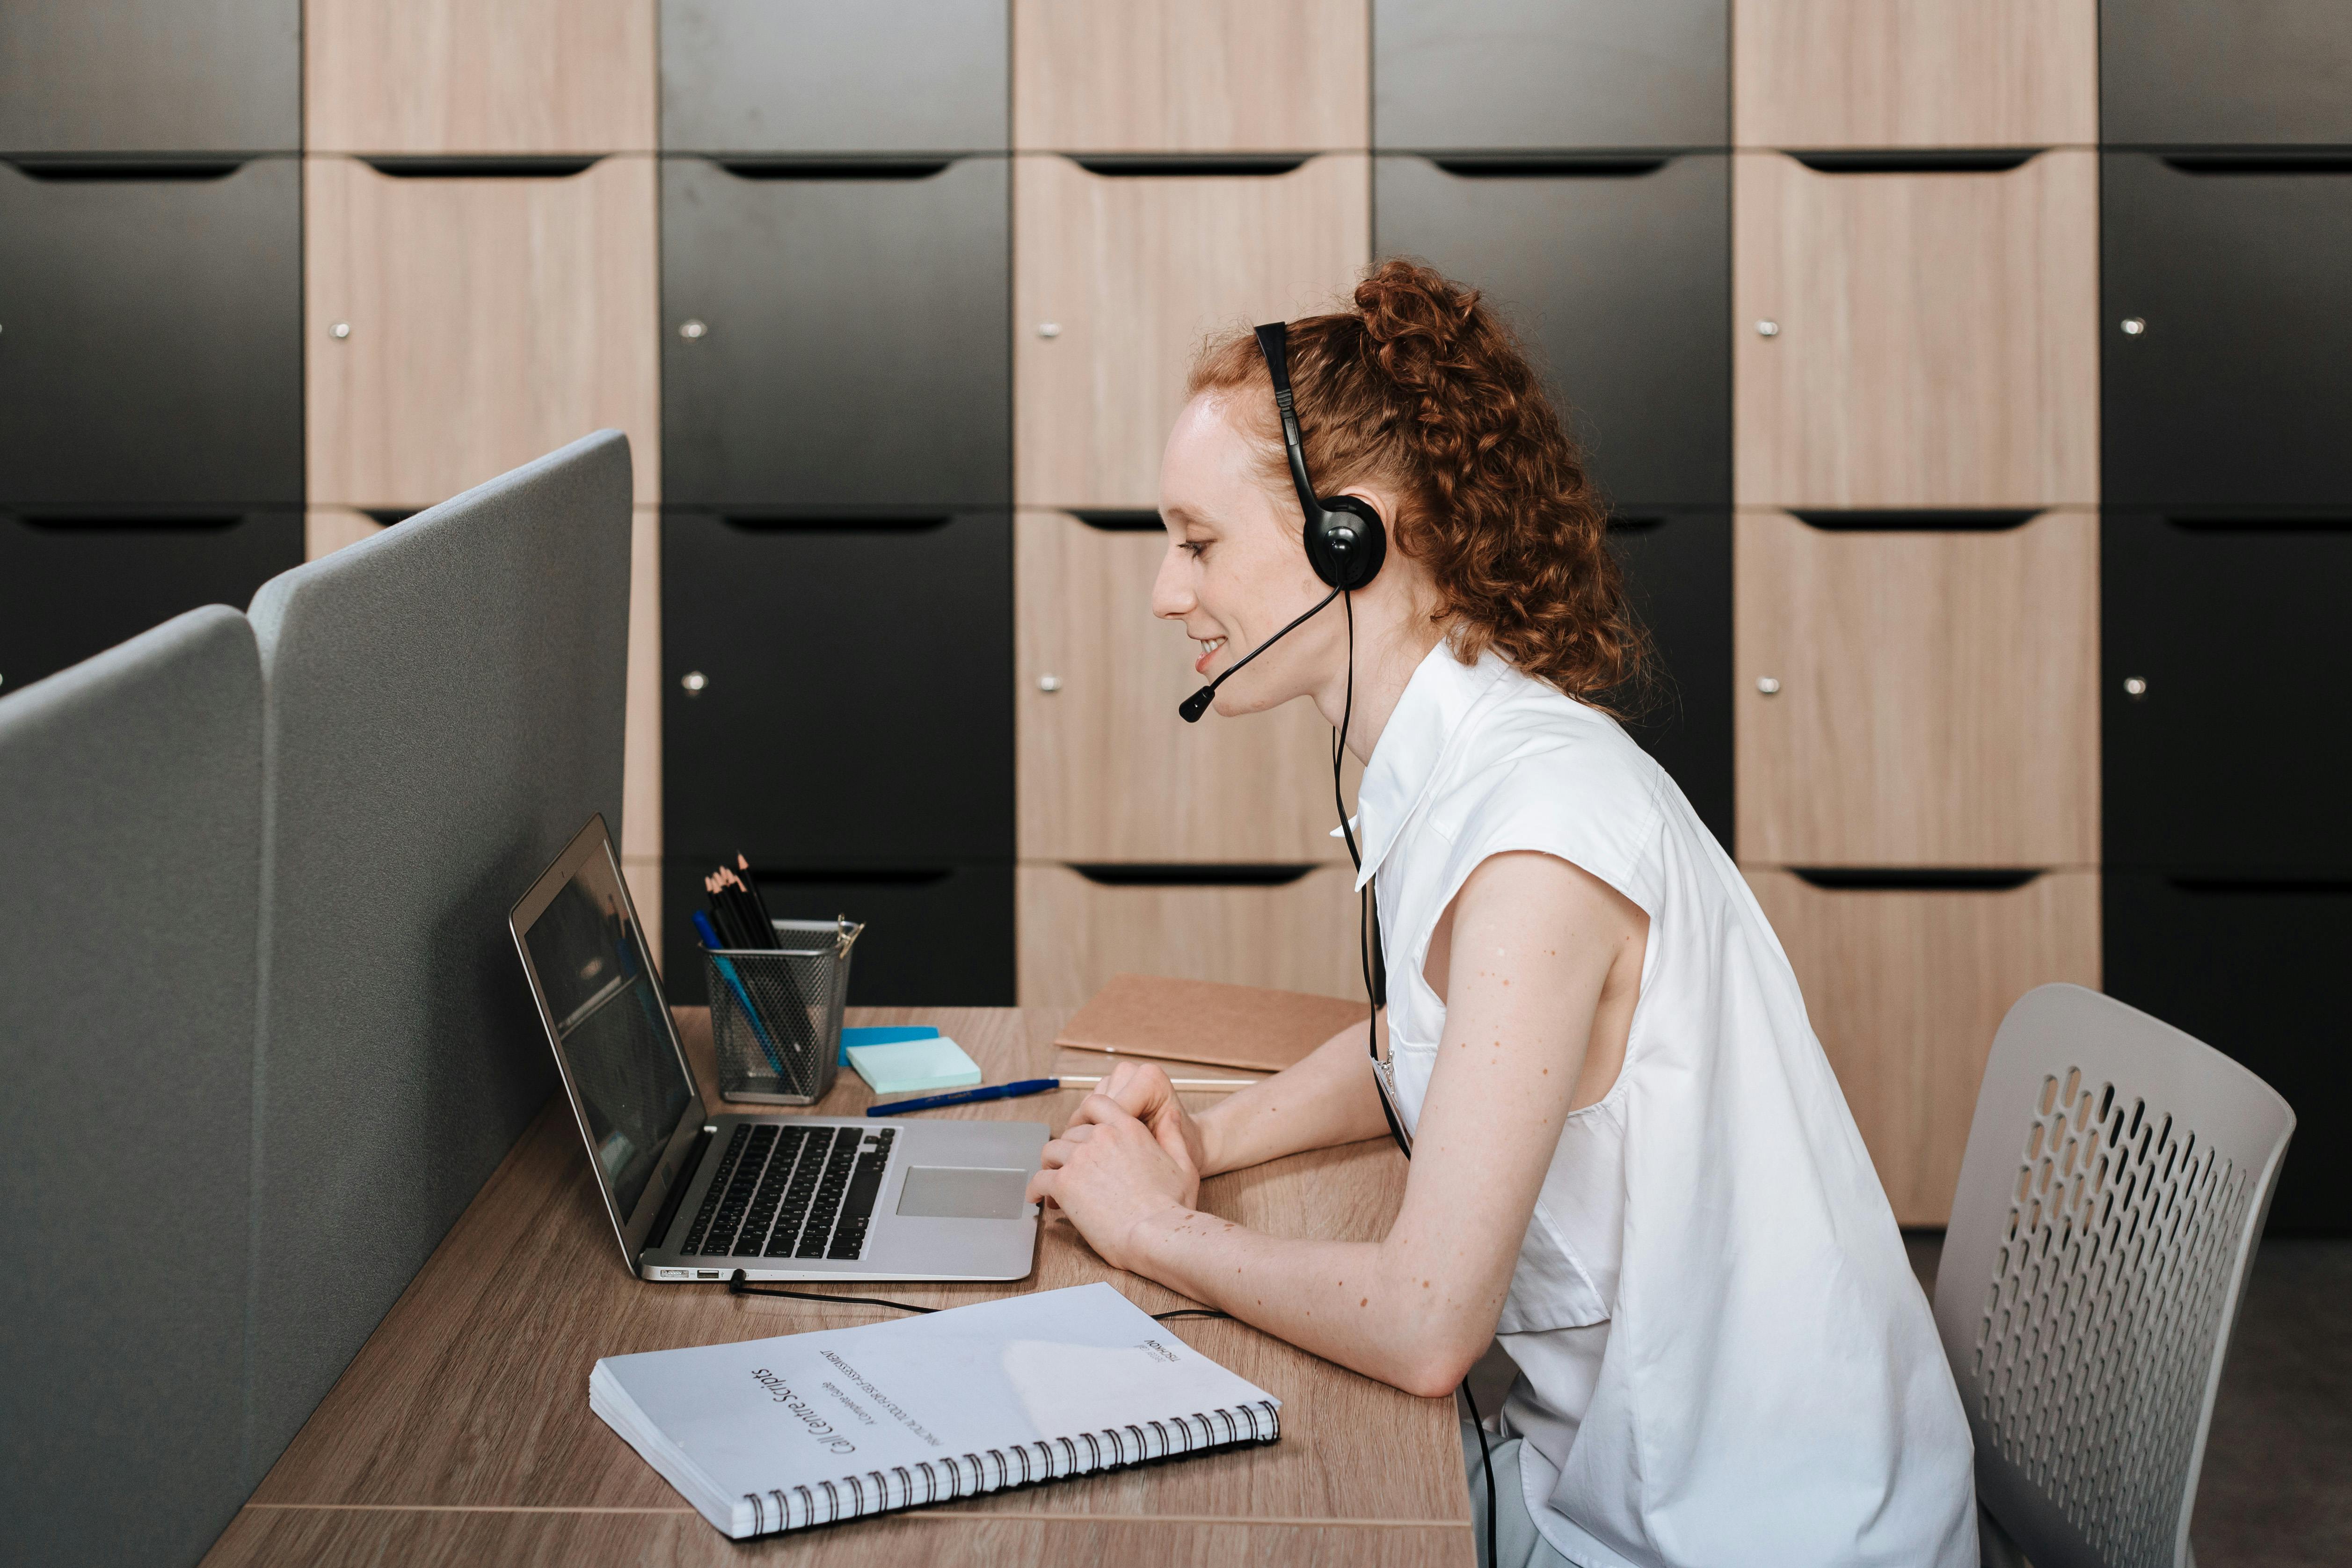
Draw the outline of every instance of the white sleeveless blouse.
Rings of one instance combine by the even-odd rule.
[[[1521,1471],[1531,1516],[1552,1546],[1585,1568],[1721,1564],[1975,1568],[1971,1437],[1927,1305],[1851,1115],[1814,1035],[1783,952],[1739,873],[1669,778],[1612,721],[1489,653],[1466,668],[1442,644],[1418,668],[1375,748],[1359,795],[1366,879],[1378,878],[1394,1079],[1406,1124],[1416,1123],[1442,1041],[1445,1010],[1423,976],[1433,929],[1475,867],[1494,853],[1535,849],[1572,862],[1622,893],[1650,918],[1645,956],[1622,1071],[1605,1098],[1568,1118],[1530,1219],[1496,1333],[1520,1370],[1504,1419],[1523,1439]]]

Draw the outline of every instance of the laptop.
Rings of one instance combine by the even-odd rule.
[[[698,1095],[602,816],[593,817],[509,913],[509,925],[624,1256],[641,1279],[656,1281],[723,1280],[738,1270],[762,1280],[1013,1280],[1033,1269],[1039,1219],[1024,1196],[1049,1132],[1041,1123],[978,1121],[908,1121],[795,1115],[713,1113]]]

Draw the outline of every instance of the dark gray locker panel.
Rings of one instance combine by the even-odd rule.
[[[14,0],[0,8],[0,153],[299,152],[301,146],[301,0]]]
[[[1613,519],[1609,540],[1623,568],[1630,596],[1653,641],[1658,665],[1654,690],[1624,693],[1617,704],[1626,709],[1625,729],[1672,774],[1700,817],[1727,850],[1733,842],[1734,731],[1732,651],[1732,546],[1729,511],[1625,514]]]
[[[2352,143],[2352,8],[2340,0],[2101,0],[2101,134],[2105,142],[2145,144]]]
[[[2105,986],[2108,993],[2196,1037],[2255,1072],[2289,1102],[2302,1123],[2285,1158],[2267,1224],[2272,1234],[2352,1231],[2352,1143],[2329,1133],[2328,1121],[2352,1097],[2352,1039],[2340,982],[2346,952],[2352,952],[2352,881],[2267,883],[2111,872],[2105,879]]]
[[[2352,771],[2352,644],[2343,634],[2347,584],[2352,584],[2352,509],[2333,524],[2168,520],[2151,515],[2108,515],[2102,525],[2105,858],[2109,867],[2175,868],[2206,874],[2352,875],[2352,815],[2346,812],[2345,782]]]
[[[814,508],[1005,506],[1011,498],[1009,161],[985,156],[938,163],[837,165],[719,163],[696,158],[663,161],[664,479],[667,500],[691,504],[802,506]]]
[[[667,152],[834,153],[1002,151],[1009,147],[1009,23],[1006,0],[663,0],[661,11],[662,144]]]
[[[761,897],[775,918],[830,919],[841,913],[866,923],[853,952],[847,1002],[852,1005],[1013,1005],[1016,1000],[1013,866],[1008,861],[879,871],[762,873],[758,879]],[[699,881],[709,867],[675,858],[666,864],[664,991],[672,1005],[705,1005],[705,978],[688,914],[708,906]]]
[[[1372,143],[1382,150],[1724,147],[1728,144],[1728,0],[1373,0]]]
[[[1702,153],[1668,159],[1485,161],[1385,155],[1375,160],[1374,252],[1421,257],[1452,278],[1478,287],[1517,331],[1585,447],[1589,474],[1621,506],[1729,504],[1730,391],[1728,156]]]
[[[0,166],[0,507],[77,506],[244,507],[303,501],[299,160],[274,157],[236,164],[130,165]]]
[[[1013,858],[1012,579],[1011,517],[1000,512],[936,518],[897,526],[782,524],[704,513],[667,513],[663,526],[665,843],[675,858],[747,855],[763,870],[931,868],[966,861]]]
[[[242,610],[264,582],[304,561],[302,513],[289,510],[208,516],[37,516],[0,513],[0,696],[37,680],[199,605],[222,603]]]
[[[2305,507],[2352,509],[2352,312],[2344,309],[2352,271],[2352,157],[2285,172],[2248,172],[2239,161],[2112,153],[2103,157],[2103,368],[2104,492],[2110,504],[2164,508]]]

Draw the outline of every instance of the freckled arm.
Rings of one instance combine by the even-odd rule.
[[[1331,1360],[1416,1394],[1433,1396],[1453,1389],[1492,1337],[1538,1190],[1576,1092],[1603,990],[1629,947],[1638,973],[1641,911],[1588,873],[1549,856],[1511,853],[1483,862],[1454,900],[1446,1030],[1421,1116],[1404,1199],[1386,1237],[1377,1242],[1307,1242],[1268,1236],[1195,1210],[1171,1206],[1138,1221],[1118,1248],[1124,1265]],[[1263,1130],[1284,1115],[1275,1093],[1286,1073],[1247,1093],[1268,1097],[1265,1110],[1233,1106],[1211,1147],[1219,1170],[1269,1157],[1286,1140]],[[1370,1137],[1381,1130],[1360,1031],[1338,1037],[1292,1070],[1360,1074]]]

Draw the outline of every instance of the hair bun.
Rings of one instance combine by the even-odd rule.
[[[1478,290],[1457,287],[1436,270],[1399,258],[1379,263],[1356,287],[1353,297],[1368,339],[1383,370],[1402,385],[1422,390],[1451,370],[1478,308]]]

